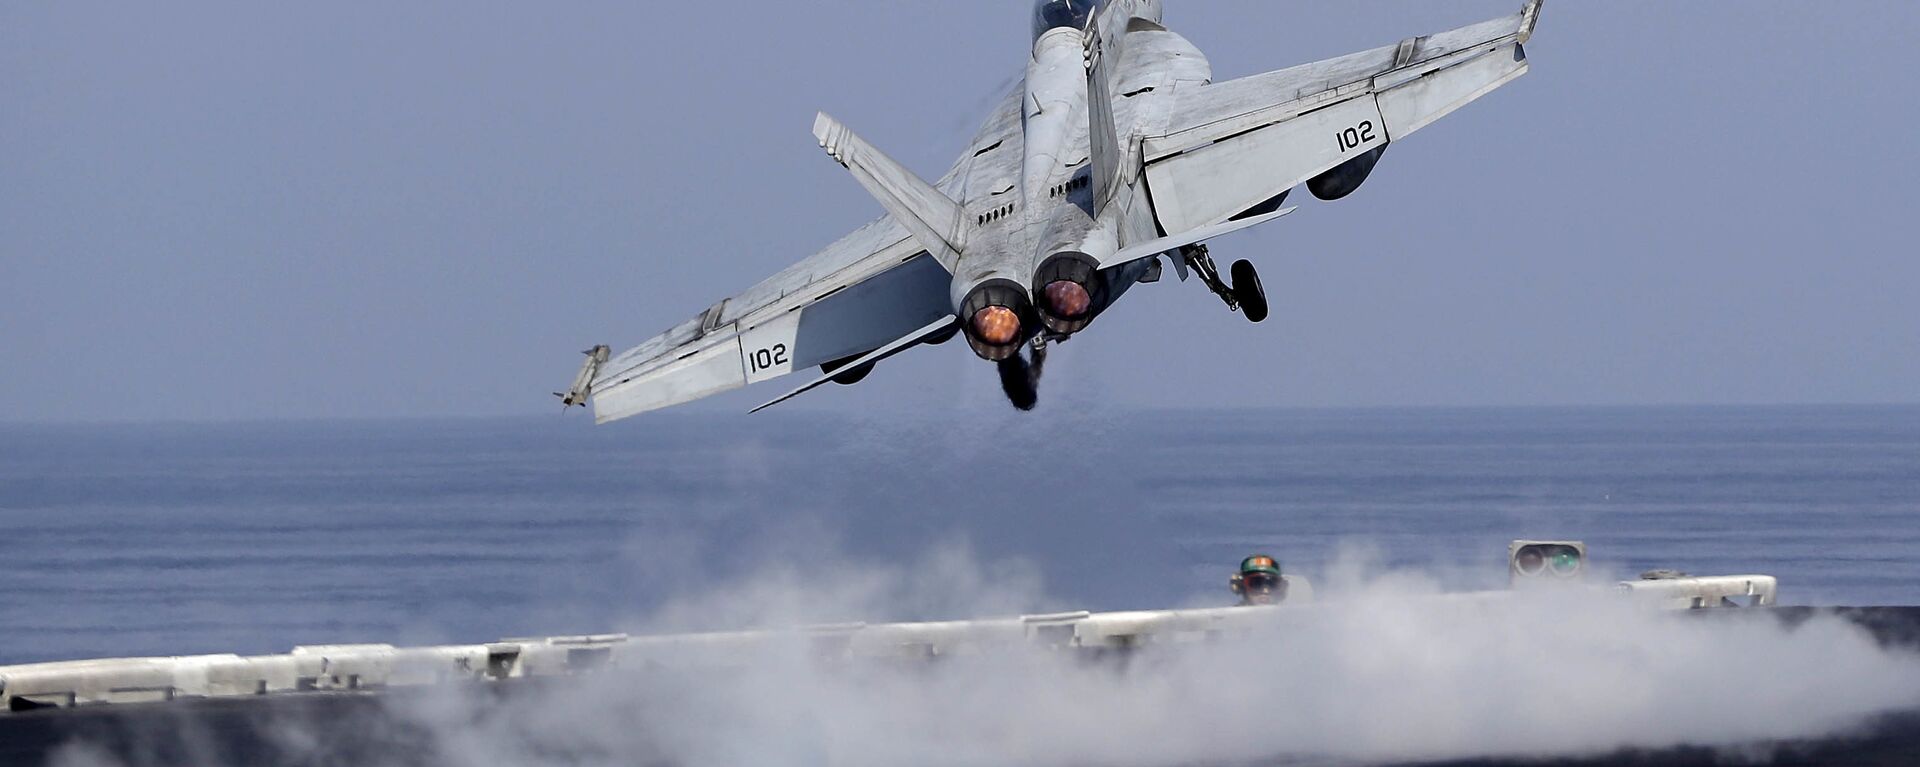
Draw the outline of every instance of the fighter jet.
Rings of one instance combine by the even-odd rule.
[[[1033,11],[1033,46],[1022,80],[1000,101],[951,169],[937,181],[924,181],[830,116],[819,114],[813,132],[821,147],[877,200],[887,214],[802,261],[618,356],[597,345],[562,400],[566,406],[592,404],[598,422],[608,422],[814,368],[814,377],[761,409],[825,384],[856,384],[889,357],[919,346],[938,346],[960,336],[974,355],[997,366],[1003,389],[1016,408],[1033,408],[1048,346],[1086,331],[1134,285],[1159,281],[1168,265],[1182,282],[1196,278],[1228,306],[1256,323],[1268,316],[1267,298],[1252,262],[1238,259],[1223,278],[1204,242],[1287,215],[1289,191],[1302,184],[1319,200],[1340,200],[1360,187],[1392,144],[1529,71],[1524,47],[1537,23],[1541,0],[1532,0],[1514,15],[1323,61],[1217,83],[1202,51],[1162,22],[1162,0],[1039,0]]]

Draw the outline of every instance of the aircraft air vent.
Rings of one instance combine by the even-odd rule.
[[[1010,203],[977,216],[977,223],[981,225],[1002,219],[1011,214],[1015,208],[1014,204]]]
[[[1051,191],[1051,195],[1056,197],[1064,195],[1070,192],[1090,185],[1091,181],[1091,175],[1082,175],[1069,180],[1069,181],[1054,186]]]

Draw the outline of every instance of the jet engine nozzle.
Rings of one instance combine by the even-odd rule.
[[[1013,357],[1036,331],[1033,308],[1025,288],[1011,280],[995,279],[979,285],[969,292],[962,304],[960,315],[965,335],[973,351],[983,359],[998,362]]]
[[[1035,290],[1034,302],[1040,320],[1048,330],[1060,334],[1071,334],[1085,328],[1106,304],[1106,284],[1093,259],[1081,253],[1065,252],[1048,257],[1036,271],[1033,283]]]
[[[1060,279],[1045,285],[1043,289],[1044,300],[1040,305],[1046,308],[1048,314],[1067,320],[1075,320],[1086,316],[1091,310],[1091,292],[1084,284],[1068,279]]]
[[[981,309],[973,315],[971,322],[974,335],[987,344],[1001,345],[1012,343],[1018,339],[1021,323],[1017,313],[1012,309],[1004,306],[992,305]]]

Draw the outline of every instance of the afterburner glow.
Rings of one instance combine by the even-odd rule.
[[[1047,285],[1044,292],[1051,314],[1064,319],[1077,319],[1084,316],[1091,309],[1092,299],[1090,293],[1085,286],[1070,280],[1058,280]]]
[[[1006,306],[989,306],[976,312],[971,320],[975,335],[980,340],[993,345],[1003,345],[1012,343],[1017,339],[1021,324],[1020,320],[1016,312]]]

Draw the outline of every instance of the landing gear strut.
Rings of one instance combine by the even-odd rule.
[[[1262,284],[1252,263],[1244,259],[1236,261],[1231,268],[1232,285],[1222,280],[1206,246],[1201,243],[1181,248],[1180,253],[1186,263],[1211,291],[1215,293],[1231,310],[1243,312],[1250,321],[1257,323],[1267,318],[1269,309]]]

